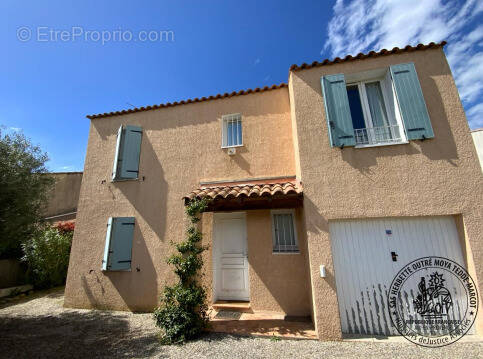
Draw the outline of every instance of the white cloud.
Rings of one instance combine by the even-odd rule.
[[[483,26],[479,20],[483,9],[483,0],[468,0],[454,1],[432,0],[407,0],[403,1],[391,0],[354,0],[350,1],[338,0],[333,8],[334,14],[328,25],[328,40],[321,52],[329,51],[332,57],[342,57],[348,54],[354,55],[371,50],[389,49],[422,43],[438,42],[446,39],[449,43],[446,49],[448,60],[452,69],[463,103],[467,111],[470,127],[475,128],[481,124],[482,105],[477,100],[483,96]]]
[[[75,171],[77,167],[72,165],[69,165],[65,166],[59,166],[55,168],[55,172],[66,172]]]
[[[479,128],[483,128],[483,103],[478,103],[470,108],[466,113],[472,128],[476,129]]]
[[[261,59],[260,58],[256,58],[254,61],[254,66],[258,65],[261,61]]]
[[[16,132],[21,132],[22,130],[21,128],[15,127],[8,127],[9,130]]]

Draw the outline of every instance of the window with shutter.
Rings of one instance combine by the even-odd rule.
[[[127,125],[125,126],[121,126],[118,131],[115,157],[113,167],[112,181],[124,180],[137,179],[139,174],[139,165],[142,135],[142,127]]]
[[[413,63],[393,65],[389,68],[380,68],[358,73],[328,75],[321,78],[324,101],[328,124],[331,147],[342,147],[347,146],[366,147],[405,143],[409,140],[432,138],[434,135],[416,71]]]
[[[296,233],[296,229],[294,219],[294,210],[273,210],[271,214],[272,214],[272,224],[273,246],[273,253],[299,253],[298,243]]]
[[[346,86],[344,74],[336,74],[334,75],[328,75],[321,78],[321,83],[323,95],[329,134],[329,138],[331,147],[355,146],[354,130],[351,115],[349,101]]]
[[[413,63],[392,65],[390,69],[402,117],[405,127],[408,140],[418,139],[433,138],[434,135],[429,116],[418,77]]]
[[[132,246],[135,222],[135,217],[110,217],[108,221],[105,245],[105,249],[102,264],[102,271],[114,271],[131,270],[131,264]]]

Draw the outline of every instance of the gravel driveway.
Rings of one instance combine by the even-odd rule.
[[[355,358],[359,359],[374,358],[466,358],[483,358],[483,343],[474,339],[438,349],[422,348],[407,342],[375,341],[322,342],[311,340],[275,340],[267,338],[240,337],[223,334],[207,334],[200,339],[182,346],[162,346],[158,344],[157,331],[153,324],[151,314],[135,314],[123,312],[66,309],[62,307],[63,299],[63,289],[57,289],[53,291],[35,294],[20,301],[0,306],[0,358],[94,358],[102,357],[115,358],[253,358]]]

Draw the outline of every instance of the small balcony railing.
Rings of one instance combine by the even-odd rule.
[[[398,125],[394,125],[390,126],[386,126],[367,128],[358,129],[354,129],[356,145],[374,145],[392,143],[402,142],[402,138],[400,128]]]

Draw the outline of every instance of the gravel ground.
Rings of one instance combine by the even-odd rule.
[[[63,289],[57,289],[52,291],[35,294],[19,301],[0,305],[0,358],[7,358],[155,358],[321,358],[396,358],[483,358],[483,342],[474,340],[457,343],[443,348],[433,349],[422,348],[407,342],[375,341],[366,341],[322,342],[311,340],[275,340],[268,338],[239,337],[225,334],[207,334],[200,339],[181,346],[163,346],[159,344],[157,331],[153,324],[151,314],[135,314],[131,313],[88,310],[76,310],[63,308]]]

